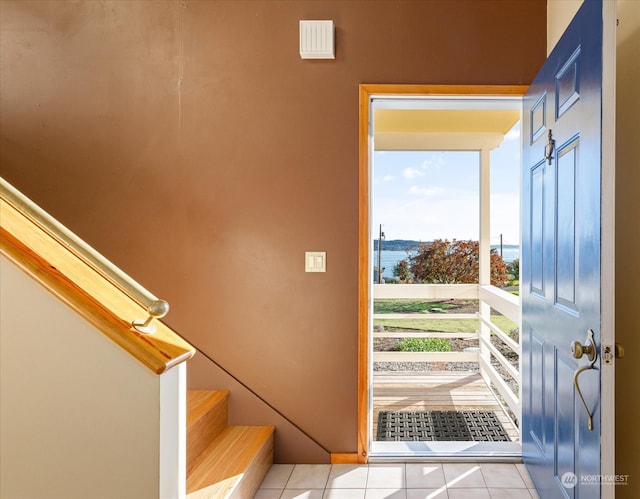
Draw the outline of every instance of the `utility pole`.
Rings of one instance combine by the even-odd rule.
[[[382,241],[385,236],[383,231],[382,230],[382,225],[381,223],[379,227],[378,250],[378,266],[377,264],[378,270],[378,279],[377,283],[380,284],[382,283],[382,274],[381,261]]]
[[[500,254],[501,260],[503,257],[503,236],[504,235],[500,234]]]

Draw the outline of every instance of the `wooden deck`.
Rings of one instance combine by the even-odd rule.
[[[434,371],[425,373],[374,372],[373,381],[373,432],[374,440],[377,433],[378,412],[383,411],[415,411],[438,410],[478,410],[494,412],[513,441],[519,441],[519,434],[517,429],[482,378],[479,373],[468,371],[461,372],[451,371]]]

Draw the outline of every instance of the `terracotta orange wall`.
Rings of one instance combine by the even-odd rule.
[[[255,391],[329,452],[356,452],[358,125],[358,84],[363,83],[528,84],[546,56],[546,0],[384,0],[77,1],[1,1],[0,6],[0,162],[2,175],[157,295],[172,303],[167,322]],[[298,56],[298,21],[302,19],[334,19],[336,27],[336,61],[304,61]],[[304,273],[304,250],[327,251],[328,272],[324,274]],[[286,440],[287,460],[305,459]],[[208,384],[204,368],[193,384]]]

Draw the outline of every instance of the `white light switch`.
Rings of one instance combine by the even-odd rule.
[[[305,272],[326,272],[326,252],[305,252]]]

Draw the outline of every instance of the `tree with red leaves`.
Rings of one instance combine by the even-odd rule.
[[[419,246],[415,255],[409,257],[408,264],[410,270],[417,282],[446,284],[465,283],[479,283],[479,242],[468,240],[452,241],[439,239],[429,243],[424,243]],[[492,249],[490,254],[491,284],[498,286],[504,286],[508,279],[506,265],[496,250]]]

